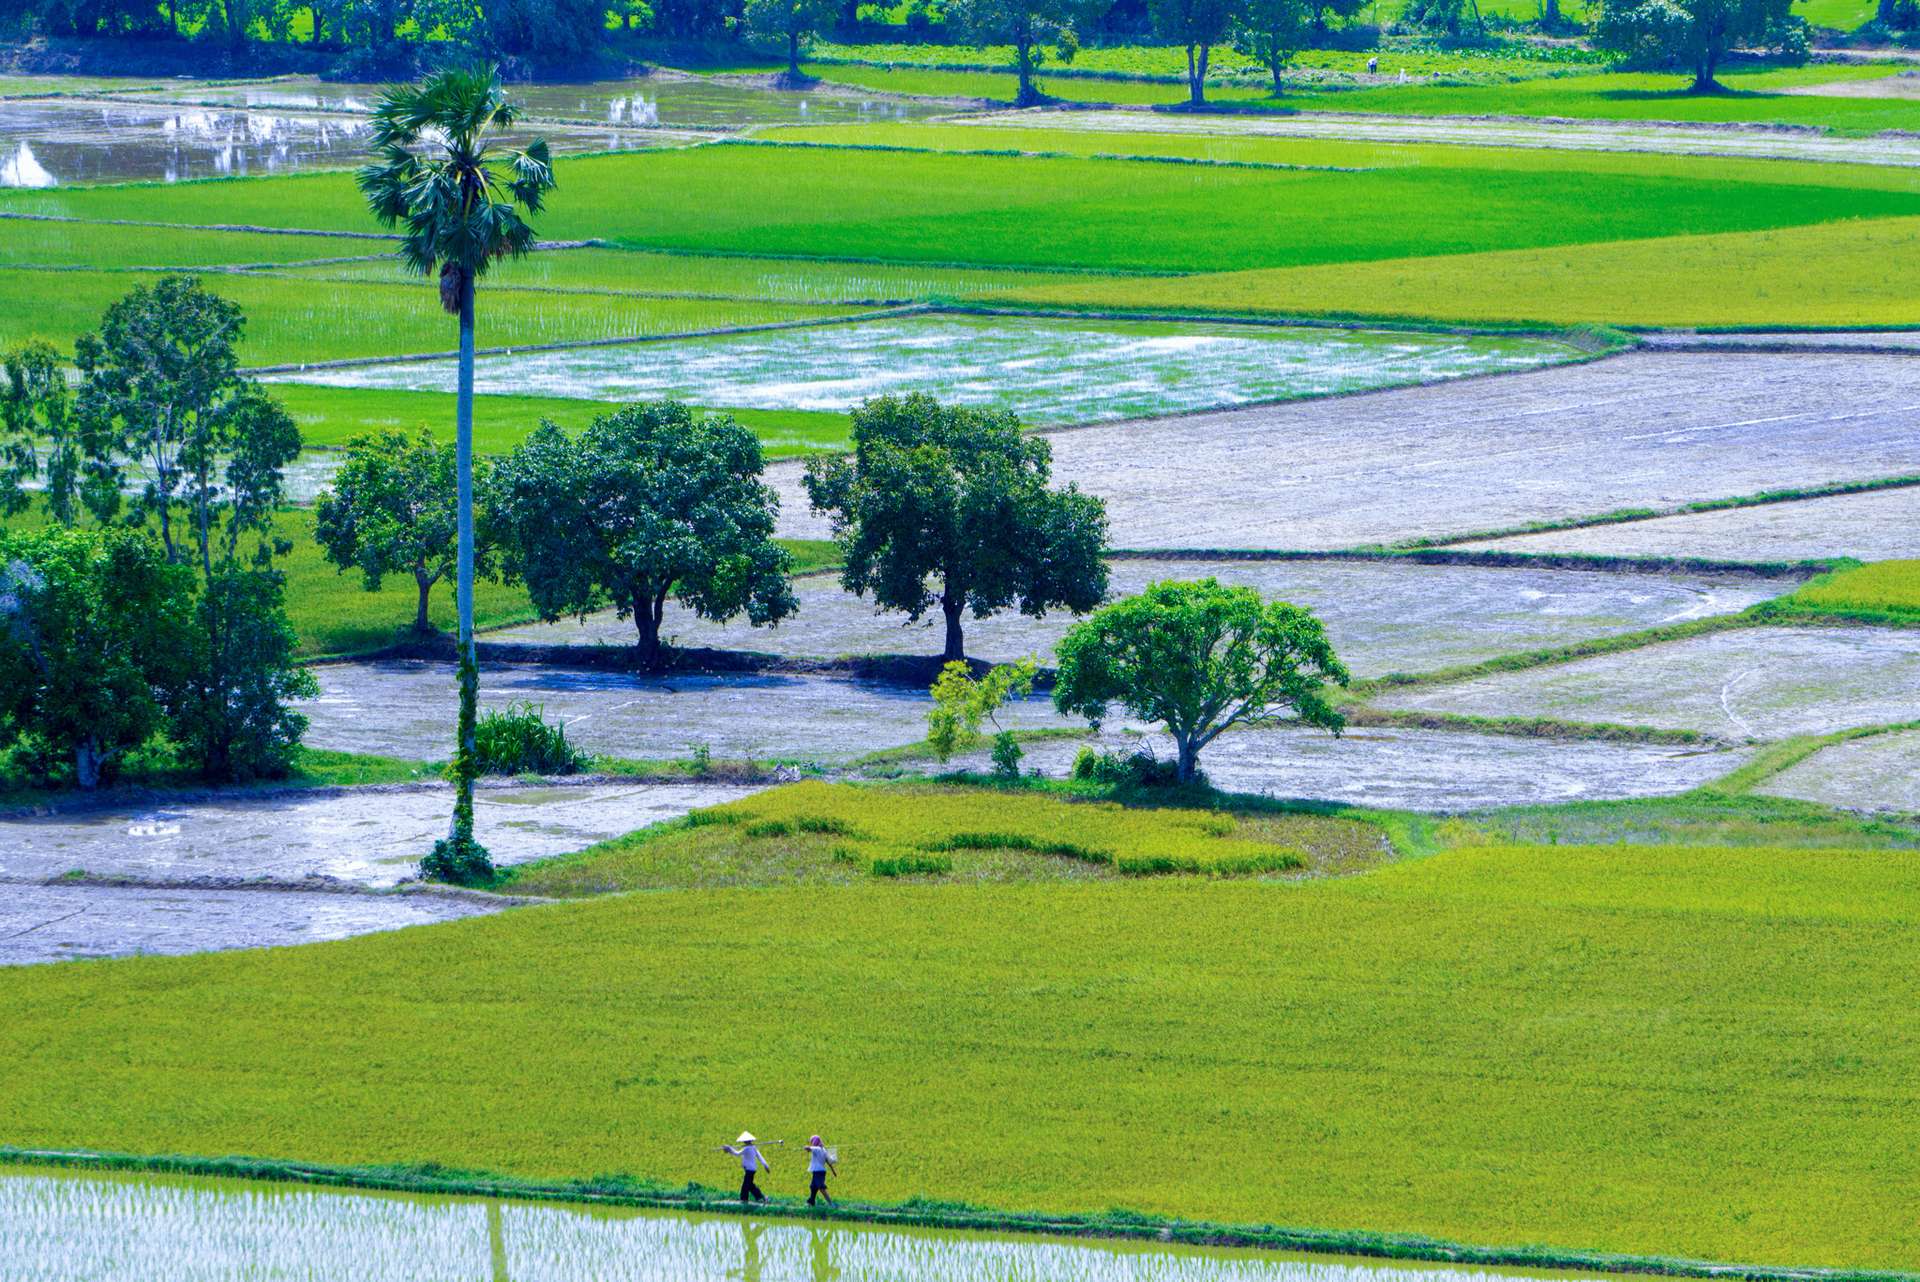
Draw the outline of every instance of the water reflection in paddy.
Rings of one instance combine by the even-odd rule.
[[[47,187],[91,182],[162,181],[268,173],[314,167],[339,167],[357,163],[368,154],[369,121],[361,115],[319,112],[303,114],[166,103],[28,100],[0,102],[0,187]],[[684,135],[612,127],[546,131],[555,150],[575,152],[660,145],[684,141]]]
[[[919,1282],[954,1279],[1006,1282],[1469,1282],[1523,1273],[1165,1245],[627,1211],[546,1204],[365,1194],[221,1181],[0,1173],[0,1282],[80,1282],[163,1277],[181,1282],[356,1278],[364,1282],[652,1282],[725,1278],[757,1282]]]

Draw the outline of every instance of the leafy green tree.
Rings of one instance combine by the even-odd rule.
[[[1154,30],[1160,37],[1185,48],[1190,106],[1205,106],[1205,84],[1212,47],[1225,42],[1235,27],[1243,0],[1149,0],[1148,11]]]
[[[997,775],[1017,776],[1021,750],[1012,732],[1000,726],[996,712],[1013,698],[1030,695],[1038,670],[1037,660],[1028,656],[1014,663],[995,666],[976,679],[968,663],[960,660],[946,662],[929,691],[934,705],[928,712],[928,741],[939,760],[945,763],[962,744],[978,735],[986,724],[995,727],[993,758]]]
[[[726,415],[695,416],[686,406],[670,401],[634,406],[597,418],[575,438],[546,421],[495,469],[487,504],[489,528],[506,574],[525,583],[536,609],[549,621],[611,606],[635,620],[641,664],[656,667],[664,656],[660,631],[666,602],[673,598],[702,617],[721,622],[744,613],[755,626],[779,621],[797,608],[788,581],[790,555],[773,540],[778,498],[760,479],[764,466],[759,439]]]
[[[799,65],[799,52],[815,33],[828,29],[838,17],[838,0],[745,0],[744,17],[749,28],[760,35],[780,38],[785,44],[787,57],[786,77],[790,83],[798,83],[804,80]]]
[[[1725,54],[1733,48],[1769,48],[1804,61],[1808,47],[1806,23],[1790,13],[1791,0],[1607,0],[1593,29],[1594,45],[1623,54],[1630,64],[1645,67],[1680,66],[1691,70],[1693,78],[1689,93],[1723,92],[1714,75]]]
[[[175,736],[210,780],[243,779],[284,774],[305,721],[284,703],[314,693],[313,679],[294,660],[293,632],[285,617],[282,576],[270,566],[291,547],[272,527],[283,493],[283,469],[299,454],[300,436],[291,418],[257,383],[238,375],[235,349],[245,327],[239,307],[203,289],[193,278],[167,277],[151,288],[140,286],[108,308],[99,333],[82,336],[76,350],[84,380],[77,400],[91,477],[107,482],[86,491],[99,519],[112,519],[128,474],[144,481],[130,501],[129,523],[156,523],[168,561],[192,563],[201,583],[193,639],[177,684],[167,697]]]
[[[1244,0],[1233,27],[1233,43],[1236,50],[1267,68],[1271,76],[1274,97],[1283,94],[1283,72],[1310,38],[1315,16],[1314,0]]]
[[[57,524],[70,527],[78,520],[86,480],[79,428],[73,410],[73,400],[58,351],[45,341],[31,340],[9,349],[1,359],[6,381],[0,393],[0,480],[0,515],[16,515],[31,505],[25,482],[43,477],[48,513]]]
[[[460,668],[460,706],[454,767],[456,800],[449,838],[451,863],[462,866],[487,860],[471,831],[478,674],[473,637],[473,591],[475,568],[472,430],[476,283],[496,260],[523,255],[535,246],[535,232],[521,213],[537,214],[556,184],[546,141],[534,140],[523,151],[501,147],[498,135],[515,124],[516,112],[503,93],[497,68],[445,70],[418,85],[388,90],[373,113],[371,138],[378,158],[358,171],[358,184],[380,224],[403,229],[400,260],[420,276],[437,274],[442,309],[458,317],[459,343],[456,408],[456,590]]]
[[[123,530],[91,531],[52,528],[35,531],[0,531],[0,747],[32,735],[47,752],[71,762],[75,784],[94,789],[127,751],[147,741],[164,724],[163,692],[174,682],[184,647],[191,642],[192,574],[184,567],[170,565],[154,540]]]
[[[1116,702],[1137,718],[1166,726],[1176,744],[1179,781],[1194,779],[1200,752],[1230,726],[1268,724],[1290,711],[1299,722],[1339,733],[1345,719],[1322,695],[1327,680],[1344,686],[1349,678],[1314,614],[1287,602],[1264,602],[1252,588],[1224,586],[1212,578],[1194,582],[1160,581],[1141,594],[1105,607],[1069,631],[1059,646],[1053,701],[1062,713],[1082,715],[1098,727]]]
[[[1033,74],[1050,53],[1062,63],[1071,63],[1079,47],[1074,25],[1079,14],[1076,0],[952,0],[945,9],[949,23],[967,38],[979,44],[1005,44],[1013,47],[1018,78],[1015,105],[1025,108],[1048,100],[1033,84]]]
[[[169,276],[152,286],[138,286],[107,308],[98,331],[80,336],[75,358],[83,379],[75,404],[89,476],[83,494],[96,519],[105,522],[121,517],[136,527],[154,523],[170,560],[182,560],[196,547],[205,573],[211,573],[213,529],[223,511],[238,516],[237,532],[262,527],[279,495],[279,471],[298,454],[300,436],[291,420],[257,383],[238,374],[237,346],[246,324],[239,306],[203,288],[196,277]]]
[[[804,482],[814,510],[830,514],[845,561],[841,583],[857,596],[871,593],[881,609],[905,611],[912,620],[938,606],[946,622],[944,659],[964,659],[963,613],[982,618],[1013,605],[1034,618],[1059,607],[1081,614],[1097,605],[1107,592],[1105,503],[1073,486],[1050,490],[1051,448],[1044,439],[1022,436],[1018,420],[1010,413],[942,405],[930,396],[872,399],[853,413],[853,453],[810,461]]]
[[[342,570],[359,569],[367,592],[378,591],[388,575],[411,575],[418,593],[413,629],[418,634],[433,633],[428,604],[433,586],[454,571],[457,557],[456,456],[452,445],[439,445],[424,427],[415,440],[396,430],[354,437],[330,489],[319,496],[315,513],[315,536],[328,561]]]

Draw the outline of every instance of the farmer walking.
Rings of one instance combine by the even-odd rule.
[[[828,1205],[832,1205],[834,1201],[826,1189],[829,1169],[837,1176],[837,1168],[834,1151],[824,1146],[821,1137],[816,1134],[811,1137],[807,1145],[810,1177],[808,1204],[814,1206],[816,1197],[823,1197]]]
[[[749,1132],[743,1131],[734,1145],[723,1145],[720,1150],[739,1158],[743,1172],[740,1194],[740,1199],[743,1205],[755,1200],[763,1202],[767,1199],[756,1183],[757,1171],[770,1170],[770,1165],[761,1153],[756,1138]]]

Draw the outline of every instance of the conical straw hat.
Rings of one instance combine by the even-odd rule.
[[[735,1143],[746,1144],[757,1142],[754,1136],[749,1132],[743,1131]]]

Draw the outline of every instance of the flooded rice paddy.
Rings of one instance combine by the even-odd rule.
[[[1757,562],[1848,556],[1868,561],[1912,556],[1920,547],[1920,486],[1686,514],[1648,520],[1467,543],[1461,547],[1533,553],[1571,552],[1623,556],[1696,557]]]
[[[282,890],[223,890],[75,885],[8,884],[0,896],[0,966],[138,954],[174,955],[227,949],[304,944],[454,919],[494,910],[482,902],[435,893],[377,894]],[[130,1279],[176,1276],[165,1271],[119,1275]],[[9,1251],[0,1250],[0,1277],[7,1277]],[[9,1239],[0,1229],[0,1243]]]
[[[1321,616],[1342,659],[1358,676],[1419,671],[1715,614],[1732,613],[1787,590],[1798,581],[1729,576],[1623,574],[1570,570],[1342,561],[1120,560],[1110,565],[1110,597],[1132,596],[1154,580],[1214,577],[1312,608]],[[938,655],[945,637],[935,615],[910,624],[898,613],[876,614],[871,601],[843,592],[833,574],[796,579],[799,614],[772,628],[710,623],[672,605],[663,630],[681,645],[758,651],[791,656],[831,657],[891,653]],[[1002,662],[1033,653],[1046,658],[1075,617],[1062,611],[1038,620],[1010,612],[967,623],[967,651],[973,657]],[[607,612],[581,622],[570,619],[489,633],[488,640],[557,644],[627,646],[635,641],[634,625]]]
[[[1520,716],[1693,730],[1728,739],[1771,739],[1901,722],[1914,717],[1915,692],[1920,690],[1920,632],[1883,629],[1763,627],[1697,637],[1628,652],[1382,696],[1381,707],[1489,716]]]
[[[1213,785],[1224,791],[1450,814],[1508,806],[1673,795],[1700,786],[1738,767],[1747,757],[1745,750],[1707,749],[1418,730],[1354,728],[1337,738],[1323,732],[1280,727],[1229,732],[1203,750],[1201,765]],[[1051,740],[1027,744],[1023,766],[1053,777],[1064,776],[1085,740]],[[1102,750],[1127,752],[1146,748],[1163,760],[1173,759],[1172,741],[1161,736],[1108,732],[1091,741]],[[963,764],[985,770],[984,753]]]
[[[98,182],[165,181],[260,174],[357,164],[369,155],[370,124],[366,117],[342,113],[250,110],[117,98],[110,101],[30,100],[0,102],[0,187],[49,187]],[[559,152],[645,147],[686,141],[685,135],[611,126],[600,128],[574,127],[546,131],[550,144]]]
[[[863,93],[825,86],[795,91],[775,90],[691,76],[660,76],[569,84],[513,84],[508,91],[525,121],[556,121],[628,128],[669,128],[703,130],[734,130],[760,125],[793,124],[841,124],[916,119],[952,110],[940,104]],[[300,76],[246,84],[213,86],[181,85],[138,96],[240,108],[370,113],[384,88],[374,83],[334,83]]]
[[[44,187],[106,181],[174,181],[191,178],[267,173],[359,163],[367,154],[368,118],[382,87],[370,84],[327,84],[311,79],[289,78],[263,82],[221,85],[174,85],[97,97],[0,100],[0,186]],[[766,124],[834,124],[917,118],[946,108],[881,96],[825,90],[788,92],[696,79],[647,79],[574,85],[515,86],[514,98],[528,109],[527,137],[538,131],[558,152],[624,149],[682,143],[716,130],[733,130]]]
[[[1636,506],[1665,507],[1758,491],[1920,472],[1920,396],[1906,362],[1873,356],[1636,353],[1586,364],[1360,396],[1085,428],[1053,436],[1056,481],[1074,481],[1107,499],[1114,546],[1131,549],[1340,548],[1426,536],[1461,535]],[[782,494],[781,533],[814,538],[826,533],[825,522],[809,514],[796,467],[776,466],[768,474]]]
[[[0,1238],[12,1248],[0,1255],[0,1282],[101,1282],[164,1277],[176,1282],[330,1282],[349,1277],[365,1282],[665,1282],[726,1277],[753,1282],[1205,1282],[1484,1282],[1515,1275],[1452,1266],[1301,1256],[1237,1249],[728,1217],[552,1204],[381,1194],[173,1177],[128,1177],[0,1170]]]
[[[537,394],[614,401],[672,397],[714,406],[842,412],[873,396],[922,392],[960,403],[1015,411],[1030,424],[1060,424],[1120,419],[1415,383],[1479,373],[1517,370],[1572,359],[1578,352],[1562,343],[1527,337],[1457,336],[1220,324],[1189,324],[942,315],[651,343],[481,358],[476,367],[476,388],[483,393]],[[451,360],[315,371],[289,376],[295,381],[350,387],[427,391],[452,391],[456,370]]]
[[[1920,815],[1920,731],[1908,731],[1852,740],[1824,748],[1760,785],[1757,792],[1855,810]]]
[[[925,735],[929,699],[922,688],[815,675],[768,674],[646,676],[623,672],[492,664],[482,666],[479,694],[482,711],[526,700],[543,707],[548,720],[564,722],[569,740],[590,752],[647,760],[686,759],[701,745],[720,760],[843,762],[875,750],[919,742]],[[443,662],[395,661],[316,666],[321,695],[300,708],[311,720],[304,741],[309,747],[414,758],[446,756],[451,732],[447,710],[454,705],[456,686],[454,666]],[[1068,725],[1045,699],[1035,697],[1002,712],[1002,721],[1014,729]]]
[[[358,789],[157,803],[27,817],[0,817],[0,880],[47,879],[82,869],[89,874],[153,881],[295,880],[318,877],[371,887],[388,887],[412,874],[420,857],[445,831],[452,801],[449,787],[408,787],[401,789]],[[488,787],[484,783],[475,796],[475,830],[498,864],[512,864],[569,852],[702,807],[748,796],[755,788],[720,784],[618,782],[592,785]]]

